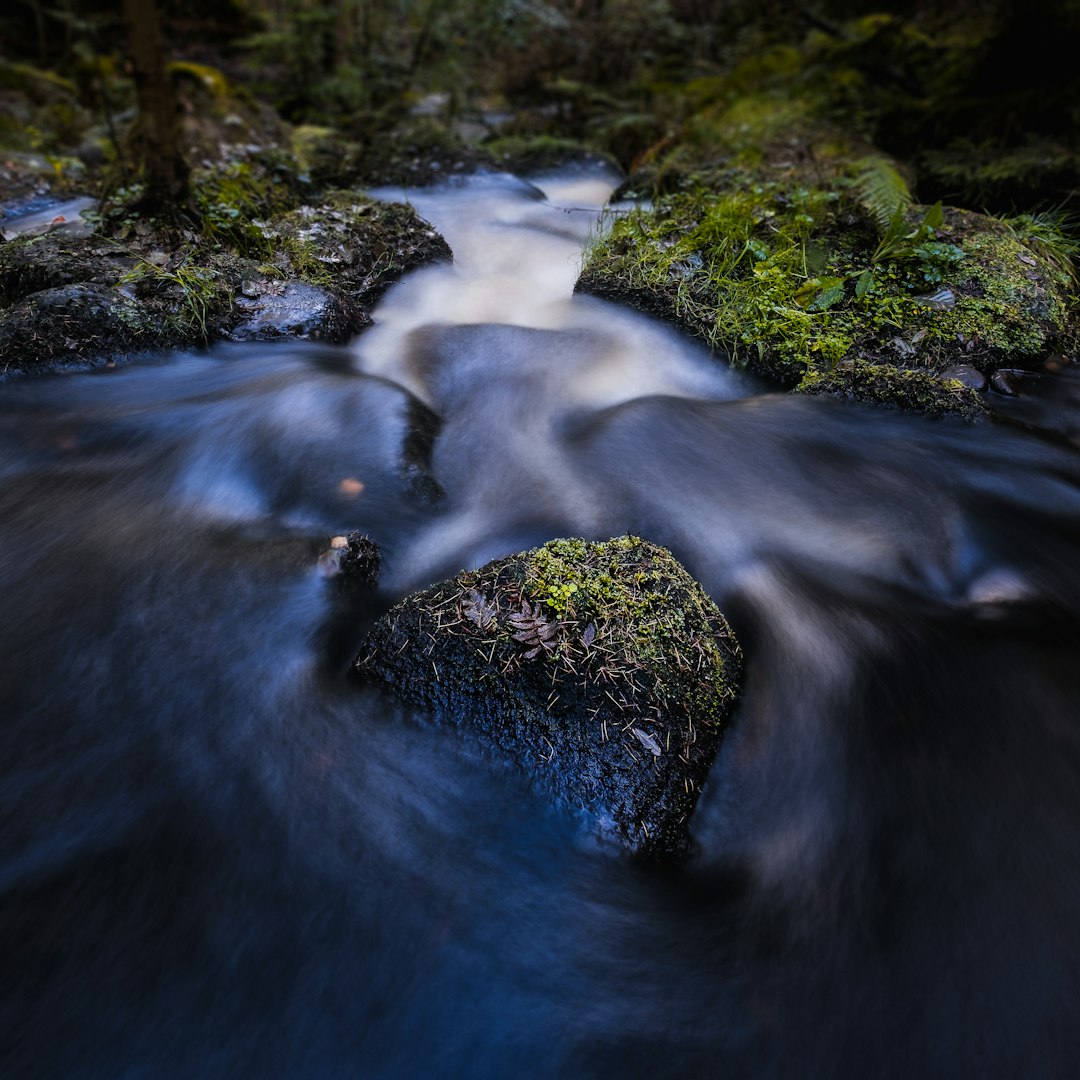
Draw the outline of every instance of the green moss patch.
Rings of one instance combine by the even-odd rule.
[[[875,380],[874,393],[862,394],[869,382],[850,373],[894,369],[932,377],[961,361],[986,371],[1005,362],[1014,366],[1036,362],[1069,335],[1071,271],[1068,241],[1044,222],[1042,242],[1028,219],[1000,220],[977,214],[893,201],[893,215],[875,219],[875,199],[888,199],[871,182],[891,172],[870,157],[833,169],[831,183],[811,182],[795,163],[787,170],[772,160],[753,184],[730,186],[713,172],[713,185],[662,196],[653,208],[621,217],[588,253],[577,289],[626,303],[675,323],[736,363],[788,387],[821,390],[844,382],[846,393],[877,404],[922,408],[932,399],[932,412],[979,412],[978,398],[946,389],[929,397],[889,391],[914,386],[918,378]]]
[[[374,627],[355,665],[362,676],[379,681],[522,766],[539,787],[565,803],[594,815],[604,828],[636,852],[673,853],[686,849],[688,818],[718,746],[738,690],[741,673],[741,651],[725,619],[669,552],[638,538],[622,537],[602,544],[566,539],[467,572],[402,601]]]

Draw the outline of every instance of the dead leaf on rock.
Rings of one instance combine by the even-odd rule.
[[[468,599],[462,608],[462,612],[465,617],[476,624],[481,629],[486,629],[495,619],[498,610],[478,591],[472,588],[468,594]]]
[[[513,635],[514,640],[530,647],[524,655],[526,659],[533,659],[543,651],[551,651],[554,647],[554,640],[558,631],[557,624],[549,622],[540,610],[539,605],[534,609],[527,599],[522,598],[520,610],[511,614],[507,619],[516,631]]]

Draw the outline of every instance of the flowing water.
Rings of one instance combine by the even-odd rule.
[[[0,944],[0,1072],[3,1076],[752,1077],[1073,1076],[1080,1056],[1080,461],[1072,444],[1072,392],[1014,406],[1024,422],[971,428],[766,393],[658,324],[570,291],[611,178],[587,171],[525,182],[495,176],[408,195],[455,248],[455,265],[423,269],[392,289],[351,351],[288,343],[162,357],[134,368],[0,385]],[[649,868],[596,848],[513,772],[343,676],[356,637],[396,596],[465,567],[563,534],[603,538],[632,531],[670,546],[731,617],[748,655],[745,691],[693,822],[694,855],[681,867]],[[384,551],[383,588],[345,629],[317,556],[331,532],[367,531]]]

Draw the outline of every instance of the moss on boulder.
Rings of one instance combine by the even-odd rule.
[[[749,98],[690,124],[684,140],[653,164],[652,182],[672,187],[649,208],[621,216],[588,252],[577,290],[621,302],[674,323],[739,365],[790,388],[856,398],[873,404],[972,417],[986,411],[978,394],[966,387],[935,386],[935,378],[960,362],[985,372],[997,367],[1033,365],[1071,338],[1072,243],[1049,221],[1023,217],[1000,219],[956,209],[914,204],[897,163],[816,120],[799,117],[797,104]]]
[[[917,182],[938,193],[965,190],[965,185],[944,185],[884,152],[902,126],[926,107],[953,109],[955,91],[967,81],[962,65],[979,59],[971,37],[924,35],[899,17],[877,13],[767,46],[738,47],[721,70],[681,85],[674,124],[642,154],[619,194],[651,199],[650,208],[619,217],[590,250],[577,289],[624,303],[673,322],[739,365],[791,389],[853,398],[877,405],[972,417],[989,411],[978,390],[948,385],[947,371],[961,363],[987,374],[1000,367],[1029,367],[1075,344],[1073,257],[1078,247],[1065,222],[1050,215],[998,217],[916,201],[912,188]],[[909,68],[941,97],[919,102],[879,73]],[[970,28],[972,11],[958,17],[956,29]],[[924,130],[915,145],[928,145]]]
[[[407,598],[381,619],[365,640],[355,667],[361,677],[379,682],[524,769],[537,786],[559,802],[592,815],[602,831],[637,853],[678,854],[687,848],[689,818],[728,721],[741,676],[741,651],[727,622],[697,584],[667,550],[632,536],[600,543],[565,538],[489,564]]]
[[[330,285],[367,307],[371,307],[387,288],[406,273],[428,263],[452,260],[452,253],[445,240],[408,205],[372,200],[351,190],[327,193],[318,203],[302,206],[266,223],[263,231],[276,249],[272,262],[287,274],[316,285]]]
[[[5,375],[30,369],[54,370],[63,365],[110,361],[165,344],[168,338],[161,324],[134,297],[103,285],[77,283],[39,291],[0,311],[0,373]]]
[[[216,185],[204,191],[204,230],[176,230],[116,204],[97,217],[104,234],[78,238],[56,233],[18,237],[0,247],[0,365],[5,373],[121,359],[149,349],[204,345],[220,339],[251,340],[298,337],[335,344],[345,343],[371,323],[369,311],[384,291],[405,273],[427,262],[453,258],[445,240],[409,206],[377,202],[354,192],[331,192],[314,205],[304,205],[260,220],[249,215],[259,203],[259,185],[247,169],[232,168],[216,175]]]

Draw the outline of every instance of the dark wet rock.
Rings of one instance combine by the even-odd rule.
[[[281,282],[273,279],[259,278],[245,284],[243,293],[236,299],[235,309],[247,317],[228,331],[228,337],[237,341],[271,340],[283,337],[297,337],[334,344],[345,343],[372,321],[357,301],[337,293],[302,282]]]
[[[338,553],[338,573],[336,579],[337,586],[343,593],[351,595],[360,590],[372,589],[377,585],[381,563],[381,554],[376,544],[368,537],[354,530],[346,536],[334,536],[330,542],[330,549]]]
[[[42,235],[17,237],[0,248],[0,307],[10,305],[35,292],[78,283],[102,285],[113,285],[137,266],[137,259],[120,245],[92,237],[70,237],[58,232]]]
[[[987,377],[971,365],[961,364],[951,366],[940,372],[936,377],[941,381],[955,381],[973,390],[981,391],[987,388]]]
[[[356,193],[339,192],[312,206],[303,206],[267,223],[250,224],[275,251],[271,263],[245,257],[195,234],[177,233],[144,218],[134,218],[127,237],[69,237],[59,234],[17,238],[0,249],[0,359],[7,371],[117,359],[146,349],[203,345],[222,339],[257,340],[297,337],[333,344],[345,343],[371,323],[368,312],[383,292],[403,274],[427,262],[453,258],[446,241],[408,206],[376,202]]]
[[[318,559],[319,570],[327,578],[331,597],[330,606],[319,633],[322,651],[330,669],[339,671],[346,666],[354,655],[359,636],[369,628],[374,617],[373,595],[378,583],[381,564],[381,551],[367,535],[354,531],[348,534],[332,536]]]
[[[62,365],[111,360],[165,344],[169,340],[167,332],[135,298],[119,290],[96,284],[72,284],[36,292],[0,312],[0,371],[7,373],[38,367],[50,368]]]
[[[998,393],[1008,396],[1016,396],[1020,394],[1041,377],[1040,374],[1017,368],[1001,368],[992,373],[990,381],[991,388]]]
[[[371,307],[387,287],[409,271],[431,262],[450,261],[453,255],[445,240],[407,204],[379,202],[350,191],[328,193],[318,204],[301,206],[266,225],[265,232],[279,248],[274,262],[285,270],[316,285],[330,285],[366,307]]]
[[[345,601],[353,600],[359,595],[368,593],[377,586],[381,564],[381,554],[376,544],[367,536],[357,531],[332,536],[318,556],[318,566],[321,574],[330,580],[338,598]]]
[[[639,853],[678,854],[688,846],[688,821],[728,721],[741,675],[741,651],[725,619],[668,551],[638,538],[624,537],[601,544],[565,539],[489,564],[407,598],[378,621],[362,645],[356,664],[357,673],[432,711],[437,722],[452,726],[499,757],[513,762],[558,803],[589,814],[601,832]]]
[[[442,428],[442,420],[431,408],[417,398],[410,396],[407,414],[406,436],[403,447],[404,475],[413,494],[426,503],[436,503],[446,495],[432,474],[432,459],[436,439]]]

